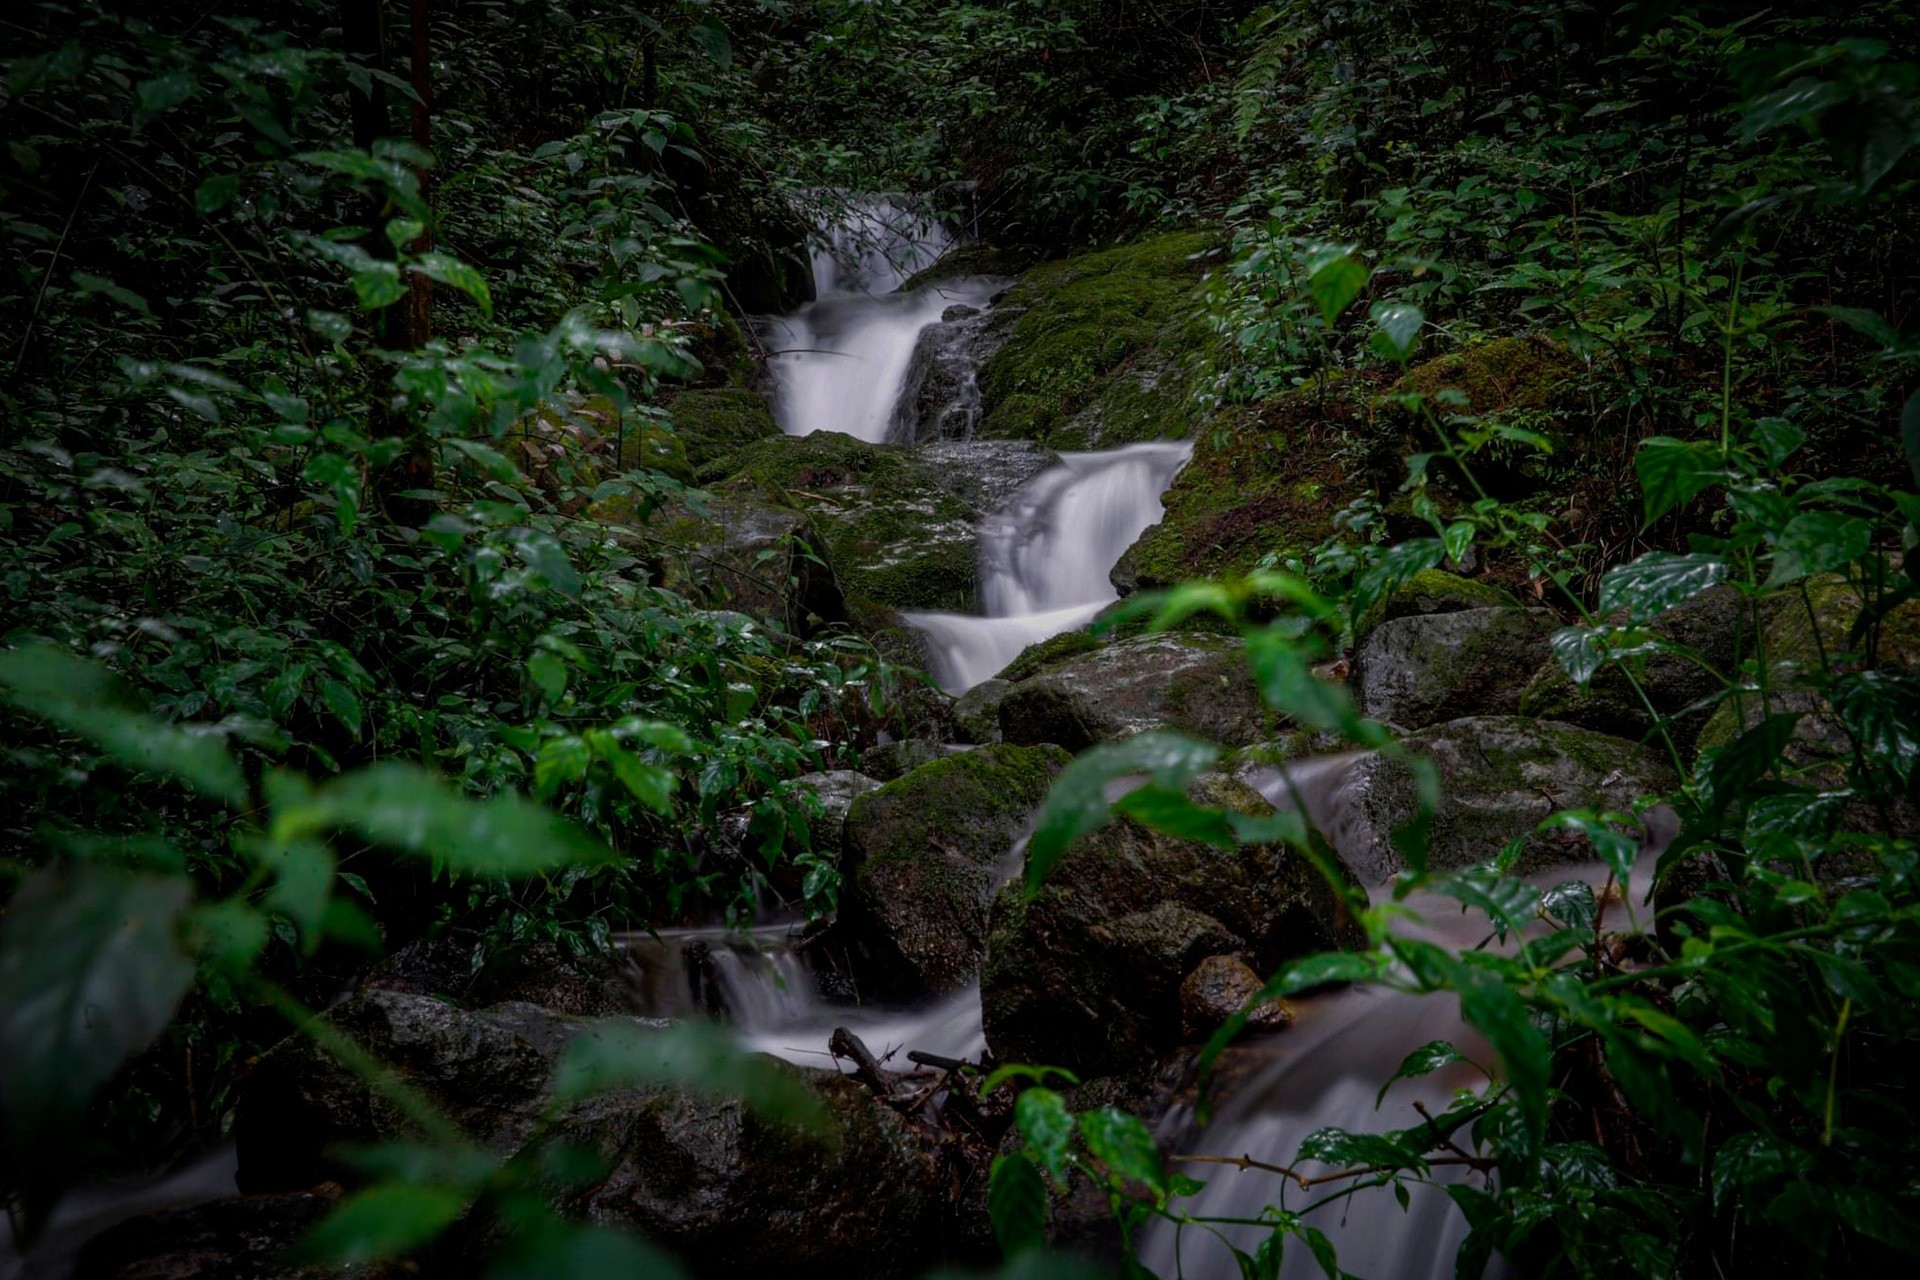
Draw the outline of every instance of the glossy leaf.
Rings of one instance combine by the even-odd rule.
[[[407,1255],[437,1238],[464,1213],[472,1197],[461,1189],[410,1182],[388,1182],[361,1190],[340,1203],[301,1243],[297,1253],[306,1260],[340,1267]]]
[[[1016,1100],[1015,1120],[1039,1163],[1056,1182],[1064,1182],[1071,1141],[1075,1131],[1074,1118],[1059,1094],[1050,1089],[1036,1086],[1023,1091]]]
[[[1624,609],[1632,622],[1647,622],[1727,579],[1731,567],[1722,559],[1711,555],[1651,552],[1609,571],[1601,578],[1597,606],[1603,615]]]
[[[1634,467],[1642,485],[1645,519],[1649,524],[1725,479],[1725,465],[1716,445],[1704,442],[1687,442],[1669,437],[1653,437],[1643,442],[1634,459]]]
[[[1155,1191],[1163,1202],[1168,1191],[1166,1176],[1157,1146],[1150,1131],[1138,1118],[1115,1107],[1104,1107],[1078,1116],[1080,1131],[1090,1155],[1106,1166],[1112,1178],[1139,1183]]]
[[[1042,806],[1027,851],[1026,887],[1029,895],[1035,893],[1073,842],[1104,825],[1112,817],[1111,789],[1143,775],[1158,787],[1179,791],[1218,760],[1219,748],[1190,736],[1172,731],[1149,731],[1115,744],[1098,746],[1083,753],[1060,773]]]

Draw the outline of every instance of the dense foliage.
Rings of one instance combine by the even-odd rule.
[[[1317,1134],[1300,1156],[1347,1168],[1332,1197],[1467,1165],[1465,1276],[1494,1250],[1542,1274],[1677,1276],[1891,1270],[1920,1249],[1911,1071],[1920,987],[1913,826],[1920,720],[1910,557],[1920,516],[1916,18],[1904,4],[1451,3],[750,0],[449,0],[407,11],[372,0],[178,7],[44,1],[4,20],[0,437],[0,839],[9,905],[0,954],[4,1191],[30,1226],[67,1180],[185,1150],[220,1132],[253,1056],[382,950],[427,934],[459,940],[476,970],[535,943],[586,955],[612,934],[784,898],[811,915],[833,910],[838,870],[812,850],[796,774],[849,763],[912,715],[923,683],[852,626],[770,627],[669,582],[654,512],[699,508],[673,405],[753,376],[740,317],[798,302],[807,228],[847,190],[941,190],[997,243],[1045,253],[1163,225],[1220,227],[1233,250],[1206,303],[1218,337],[1205,406],[1257,406],[1302,388],[1366,407],[1340,458],[1379,482],[1327,544],[1243,579],[1139,599],[1116,624],[1216,613],[1241,630],[1266,699],[1298,724],[1390,753],[1393,738],[1312,673],[1379,600],[1420,570],[1472,560],[1577,618],[1553,643],[1573,679],[1639,679],[1650,656],[1691,656],[1652,624],[1707,589],[1732,588],[1752,628],[1711,706],[1732,728],[1696,758],[1673,747],[1680,833],[1648,876],[1625,814],[1564,814],[1636,915],[1626,929],[1589,884],[1531,885],[1504,863],[1429,874],[1416,821],[1393,901],[1351,900],[1371,947],[1289,965],[1266,996],[1354,981],[1453,993],[1502,1059],[1488,1083],[1414,1131]],[[395,1084],[429,1142],[369,1156],[369,1181],[313,1243],[327,1261],[409,1253],[483,1199],[511,1225],[501,1274],[666,1270],[643,1242],[557,1221],[542,1196],[556,1170],[486,1158]],[[1047,1182],[1079,1169],[1110,1189],[1127,1236],[1193,1191],[1122,1110],[1070,1114],[1040,1068],[1012,1075],[1026,1148],[994,1166],[994,1225],[1015,1254],[1043,1231]],[[1210,843],[1286,838],[1317,859],[1327,848],[1296,820],[1205,811],[1182,789],[1222,753],[1194,740],[1154,734],[1088,753],[1060,779],[1029,853],[1032,876],[1113,811]],[[657,1079],[737,1092],[776,1117],[810,1118],[785,1080],[698,1030],[653,1046],[587,1041],[560,1066],[555,1106],[599,1088]],[[1476,414],[1458,389],[1403,379],[1408,363],[1504,335],[1550,344],[1579,391],[1556,411]],[[1486,915],[1489,944],[1458,953],[1393,932],[1398,905],[1419,892]],[[1255,1276],[1301,1246],[1337,1269],[1282,1170]],[[1777,648],[1782,616],[1812,616],[1812,646]],[[1107,781],[1146,774],[1152,782],[1109,806]],[[1435,1044],[1405,1074],[1456,1060]]]

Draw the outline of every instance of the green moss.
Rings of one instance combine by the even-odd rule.
[[[1574,370],[1564,350],[1540,338],[1504,338],[1468,347],[1424,363],[1411,370],[1390,390],[1393,395],[1416,392],[1430,400],[1446,389],[1465,395],[1467,412],[1478,413],[1547,408],[1559,383]],[[1438,412],[1448,412],[1445,405],[1434,405]]]
[[[900,287],[901,291],[911,291],[939,282],[966,276],[1015,276],[1031,267],[1039,255],[1037,250],[1023,246],[1004,246],[981,240],[974,240],[952,249],[935,262],[912,275]]]
[[[1401,617],[1464,611],[1468,609],[1491,607],[1521,608],[1521,602],[1509,592],[1493,584],[1466,578],[1438,569],[1429,569],[1420,572],[1370,609],[1356,625],[1356,644],[1382,623]]]
[[[1197,422],[1192,395],[1200,364],[1216,342],[1200,303],[1197,258],[1216,244],[1207,233],[1176,233],[1093,254],[1042,264],[1023,275],[1001,304],[1004,313],[1016,315],[1006,342],[980,371],[984,413],[978,434],[984,438],[1024,438],[1063,448],[1084,448],[1190,435]]]
[[[1021,681],[1064,659],[1101,648],[1103,641],[1083,629],[1065,632],[1027,646],[997,677],[1010,682]]]
[[[667,404],[668,414],[687,461],[696,477],[705,479],[722,460],[748,445],[782,435],[767,400],[757,393],[737,386],[680,390]]]
[[[877,873],[891,863],[942,862],[926,856],[930,850],[956,852],[976,866],[990,866],[1006,854],[1007,844],[996,824],[980,822],[982,814],[1027,814],[1044,800],[1054,777],[1072,758],[1058,747],[996,744],[941,757],[857,798],[849,814],[849,828],[859,832],[866,872]]]
[[[776,436],[739,449],[703,472],[731,477],[713,488],[718,493],[750,491],[809,514],[826,545],[836,574],[848,592],[885,607],[960,610],[970,607],[976,582],[975,513],[965,500],[942,486],[938,470],[906,447],[870,444],[840,433],[818,432],[802,437]]]
[[[1193,578],[1241,575],[1254,568],[1263,557],[1284,558],[1309,551],[1333,534],[1333,515],[1364,490],[1364,484],[1339,457],[1343,429],[1365,420],[1359,384],[1338,383],[1323,394],[1303,387],[1255,408],[1221,413],[1196,438],[1194,456],[1163,498],[1164,516],[1127,553],[1114,576],[1136,588],[1162,587]]]

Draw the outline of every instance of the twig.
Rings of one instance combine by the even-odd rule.
[[[1168,1158],[1178,1162],[1226,1165],[1243,1170],[1256,1169],[1277,1174],[1291,1179],[1303,1190],[1331,1182],[1397,1171],[1395,1166],[1370,1165],[1309,1176],[1291,1168],[1254,1159],[1250,1156],[1176,1155]],[[1442,1157],[1422,1162],[1428,1167],[1463,1166],[1484,1173],[1496,1168],[1496,1162],[1490,1159],[1468,1155]]]

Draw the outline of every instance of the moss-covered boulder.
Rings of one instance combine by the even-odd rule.
[[[1470,416],[1478,430],[1505,427],[1474,453],[1472,467],[1478,484],[1504,497],[1531,498],[1552,478],[1553,459],[1581,446],[1586,427],[1576,399],[1583,368],[1566,348],[1540,336],[1503,338],[1472,344],[1412,368],[1376,402],[1368,467],[1381,482],[1404,475],[1404,459],[1410,453],[1431,451],[1439,444],[1426,414],[1402,408],[1407,397],[1418,396],[1432,415],[1444,422]],[[1430,462],[1430,475],[1464,497],[1471,489],[1444,458]]]
[[[1311,863],[1284,845],[1244,845],[1228,851],[1180,840],[1121,819],[1078,842],[1051,871],[1038,895],[1030,900],[1016,881],[995,897],[981,983],[987,1041],[999,1060],[1057,1064],[1091,1075],[1119,1070],[1174,1046],[1182,1037],[1181,983],[1203,960],[1216,955],[1239,955],[1263,973],[1300,954],[1357,944],[1361,938],[1335,892]],[[1193,799],[1250,814],[1271,812],[1260,795],[1238,781],[1212,775],[1194,784]]]
[[[1060,658],[1007,689],[998,706],[1002,740],[1013,743],[1053,743],[1074,751],[1155,728],[1178,728],[1231,745],[1246,745],[1267,739],[1270,719],[1244,659],[1239,639],[1205,634],[1167,633],[1135,636]]]
[[[1632,680],[1617,666],[1603,667],[1582,690],[1555,659],[1544,661],[1523,692],[1519,706],[1520,714],[1572,723],[1624,737],[1649,740],[1655,728],[1655,713],[1667,720],[1667,731],[1678,751],[1689,752],[1712,713],[1712,705],[1702,705],[1722,688],[1718,672],[1733,672],[1743,649],[1750,652],[1755,628],[1733,586],[1721,586],[1699,595],[1660,616],[1647,628],[1653,635],[1691,650],[1701,661],[1667,652],[1650,654],[1639,665]],[[1624,624],[1624,614],[1608,621]]]
[[[817,432],[801,437],[778,436],[745,447],[712,464],[701,475],[709,482],[715,495],[748,495],[805,512],[819,533],[835,573],[848,592],[889,608],[966,610],[975,595],[977,522],[983,515],[960,494],[951,478],[907,446],[870,444],[837,432]]]
[[[1437,569],[1421,570],[1366,611],[1355,625],[1355,643],[1362,643],[1374,628],[1382,623],[1405,617],[1435,615],[1482,608],[1521,608],[1521,602],[1509,592],[1493,584]]]
[[[1035,440],[1057,449],[1084,449],[1190,435],[1198,422],[1192,396],[1203,365],[1216,343],[1200,298],[1200,274],[1217,241],[1208,233],[1175,233],[1095,253],[1039,265],[1024,273],[996,307],[996,327],[1005,335],[981,371],[982,415],[978,430],[980,437]]]
[[[1013,687],[1010,680],[991,678],[972,687],[955,700],[953,711],[956,726],[965,741],[981,744],[1003,741],[999,725],[999,706],[1007,691]]]
[[[1068,756],[1058,748],[992,745],[932,761],[854,801],[845,824],[843,911],[836,930],[862,994],[907,997],[961,987],[979,971],[992,892],[1008,870],[1014,848]]]
[[[744,387],[725,386],[682,390],[673,395],[666,405],[673,436],[678,441],[688,469],[696,475],[710,470],[717,461],[745,447],[782,434],[765,396]]]
[[[1593,859],[1588,843],[1561,833],[1537,834],[1537,824],[1559,810],[1586,807],[1629,813],[1637,799],[1671,792],[1678,780],[1664,760],[1638,743],[1567,724],[1508,716],[1462,718],[1408,735],[1401,741],[1409,753],[1429,759],[1439,774],[1439,796],[1429,839],[1428,865],[1446,870],[1493,859],[1514,839],[1524,840],[1520,870]],[[1407,866],[1391,837],[1394,830],[1412,821],[1418,813],[1419,789],[1415,774],[1401,758],[1365,753],[1315,774],[1308,810],[1346,864],[1363,883],[1377,885]]]
[[[1440,613],[1416,614],[1395,618],[1376,626],[1356,650],[1351,679],[1361,713],[1404,730],[1421,728],[1469,715],[1507,715],[1518,711],[1523,691],[1549,654],[1548,638],[1560,625],[1558,617],[1544,609],[1477,608]]]
[[[1148,528],[1116,565],[1111,578],[1121,593],[1164,587],[1194,578],[1244,575],[1264,560],[1279,563],[1309,551],[1335,534],[1334,517],[1343,507],[1372,490],[1342,452],[1367,419],[1365,388],[1351,382],[1337,382],[1323,392],[1302,388],[1255,408],[1223,412],[1196,433],[1193,457],[1164,495],[1162,521]]]

